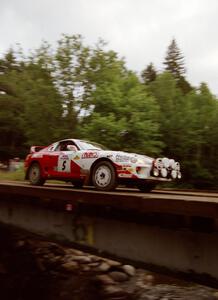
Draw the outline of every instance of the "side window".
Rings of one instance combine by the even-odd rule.
[[[58,147],[60,151],[71,151],[67,149],[68,144],[69,145],[72,145],[76,147],[78,150],[78,148],[73,141],[63,141],[65,142],[61,142]]]
[[[56,150],[58,143],[54,143],[56,144],[53,144],[46,150],[51,151],[56,151]]]

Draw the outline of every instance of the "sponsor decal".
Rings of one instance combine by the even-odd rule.
[[[129,162],[131,158],[129,156],[125,155],[116,155],[116,159],[115,157],[116,162]]]
[[[72,159],[77,160],[79,160],[81,158],[77,155]]]
[[[98,158],[98,152],[86,152],[82,154],[82,159],[89,159]]]
[[[62,155],[60,155],[60,159],[63,160],[68,160],[69,159],[68,155],[64,154]]]
[[[117,175],[120,177],[127,178],[131,178],[132,176],[132,174],[121,173]]]

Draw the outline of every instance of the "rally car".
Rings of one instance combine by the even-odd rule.
[[[108,150],[103,146],[96,143],[77,139],[66,139],[54,143],[48,146],[32,146],[25,160],[25,177],[29,180],[32,185],[43,185],[47,179],[55,179],[67,182],[72,182],[75,187],[81,187],[84,185],[94,185],[97,190],[108,191],[115,189],[118,184],[129,186],[137,186],[141,191],[148,192],[154,188],[157,183],[181,178],[180,164],[173,159],[163,158],[154,158],[144,155],[139,154]]]

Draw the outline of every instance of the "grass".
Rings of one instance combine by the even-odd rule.
[[[0,171],[0,180],[7,180],[11,181],[9,180],[16,181],[23,181],[25,176],[24,174],[24,170],[22,167],[17,170],[15,171]]]
[[[0,181],[24,181],[25,179],[25,173],[23,167],[23,166],[18,169],[19,170],[13,171],[0,171]],[[66,184],[66,182],[55,180],[49,180],[49,183],[56,184]]]

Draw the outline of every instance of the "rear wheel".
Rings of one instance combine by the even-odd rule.
[[[110,162],[106,161],[99,161],[101,162],[97,163],[93,170],[92,175],[92,181],[97,190],[108,191],[112,190],[116,188],[117,184],[116,172],[113,166]]]
[[[43,177],[42,179],[41,172],[41,168],[39,164],[40,163],[33,163],[30,167],[28,174],[28,176],[29,180],[32,185],[43,185],[45,183],[45,179]]]
[[[149,192],[154,189],[156,185],[153,183],[147,183],[141,184],[141,183],[137,185],[138,189],[142,192]]]

